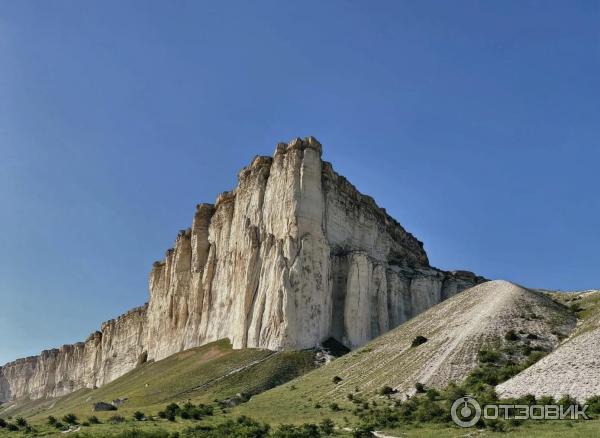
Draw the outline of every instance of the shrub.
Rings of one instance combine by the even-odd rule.
[[[144,413],[140,411],[135,411],[133,415],[134,420],[139,421],[141,421],[145,419],[145,415]]]
[[[100,424],[100,420],[95,416],[92,416],[87,419],[88,423],[93,424]]]
[[[421,335],[419,335],[412,341],[411,346],[412,348],[417,347],[427,342],[428,340],[427,338]]]
[[[543,351],[535,351],[531,352],[524,364],[525,369],[526,368],[532,365],[540,360],[548,354],[547,352]]]
[[[415,384],[415,388],[418,394],[419,393],[424,393],[426,392],[424,384],[420,383],[421,382],[416,382]]]
[[[588,406],[588,411],[592,414],[596,414],[596,415],[600,414],[600,396],[594,396],[585,401]]]
[[[330,403],[329,406],[330,410],[335,411],[339,411],[341,410],[338,404],[336,403]]]
[[[26,420],[22,417],[17,417],[15,421],[16,421],[17,426],[22,427],[26,427],[28,424]]]
[[[370,425],[364,424],[358,427],[353,431],[353,435],[351,435],[355,438],[369,438],[373,436],[372,432],[373,432],[374,428]]]
[[[10,431],[18,431],[19,429],[19,427],[15,424],[10,423],[5,427]]]
[[[379,394],[385,396],[389,396],[396,393],[396,392],[392,387],[385,385],[380,389]]]
[[[526,395],[522,397],[519,399],[517,404],[530,405],[535,405],[536,403],[536,397],[532,394],[526,394]]]
[[[567,394],[565,394],[558,400],[557,404],[563,406],[578,405],[578,403],[574,398]]]
[[[482,350],[478,352],[478,361],[482,363],[497,363],[500,359],[500,355],[498,352],[486,350]]]
[[[165,411],[159,411],[158,414],[159,417],[163,419],[166,419],[167,417],[167,415]]]
[[[80,424],[84,427],[90,427],[90,423],[86,421],[85,421]]]
[[[335,425],[333,421],[328,418],[324,418],[319,425],[320,431],[325,435],[331,435],[333,434],[335,429]]]
[[[446,411],[439,406],[438,404],[427,399],[421,399],[420,403],[414,413],[414,419],[420,422],[437,422],[445,420],[446,415]]]
[[[202,425],[186,429],[182,435],[187,438],[221,438],[230,437],[265,438],[269,436],[269,425],[257,422],[245,416],[241,416],[235,421],[229,420],[216,426]]]
[[[427,398],[432,401],[437,399],[440,395],[439,391],[433,388],[429,388],[431,389],[427,389],[426,394]]]
[[[332,379],[332,380],[334,384],[338,384],[338,383],[342,382],[343,379],[342,378],[338,376],[334,376]]]
[[[574,304],[570,304],[569,307],[570,310],[575,313],[581,312],[583,309],[580,303],[572,303]]]
[[[110,417],[108,421],[112,424],[119,424],[125,422],[126,420],[125,418],[119,415],[114,415]]]
[[[7,424],[5,420],[1,418],[0,419],[0,428],[6,428],[7,426]]]
[[[453,401],[460,398],[465,396],[466,394],[466,390],[462,387],[453,382],[451,382],[444,390],[444,395],[447,400],[452,401]]]
[[[76,425],[78,420],[76,416],[73,414],[66,414],[62,419],[63,422],[70,425]]]
[[[172,403],[166,406],[165,411],[167,414],[172,413],[173,415],[177,415],[180,411],[180,407],[175,403]]]
[[[321,435],[319,430],[317,426],[313,424],[305,424],[300,426],[286,425],[281,425],[270,437],[277,438],[319,438]]]
[[[514,330],[510,329],[505,335],[505,339],[508,341],[515,341],[519,340],[519,337]]]
[[[535,334],[531,333],[527,335],[527,339],[533,340],[537,340],[538,338],[539,337]]]
[[[47,419],[47,424],[52,426],[56,424],[57,420],[54,416],[49,416]]]
[[[57,421],[54,425],[55,428],[59,430],[63,430],[65,427],[61,422]]]
[[[485,419],[484,422],[485,427],[495,432],[505,432],[508,430],[507,423],[504,421],[497,419]]]
[[[543,405],[552,405],[556,404],[556,403],[555,399],[551,396],[543,396],[539,398],[538,403],[538,404]]]

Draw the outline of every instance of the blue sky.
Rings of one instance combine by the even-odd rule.
[[[258,154],[271,154],[278,141],[314,134],[323,144],[327,160],[424,242],[433,265],[447,269],[468,269],[491,278],[509,279],[529,286],[563,289],[600,288],[599,178],[600,148],[600,5],[599,1],[457,1],[199,2],[64,1],[42,2],[1,0],[0,5],[0,345],[0,363],[87,337],[100,323],[146,301],[149,267],[171,246],[178,230],[190,225],[196,202],[213,202],[218,192],[233,188],[237,171]]]

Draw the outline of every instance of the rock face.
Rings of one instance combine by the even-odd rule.
[[[154,263],[149,280],[150,303],[104,325],[84,343],[44,352],[40,356],[19,360],[0,368],[0,400],[23,397],[35,398],[61,395],[83,387],[99,386],[120,376],[145,360],[159,360],[177,352],[223,338],[230,338],[235,348],[300,349],[313,347],[331,337],[352,348],[359,346],[445,299],[484,280],[467,271],[446,272],[430,267],[422,244],[367,196],[361,194],[343,177],[334,172],[331,164],[321,161],[322,147],[313,137],[278,145],[273,157],[256,157],[251,164],[240,172],[236,189],[219,195],[215,204],[197,205],[191,228],[180,232],[173,248],[167,251],[164,261]]]
[[[146,336],[146,305],[132,310],[116,319],[103,323],[100,331],[91,334],[85,342],[64,346],[59,349],[47,350],[36,356],[16,360],[0,368],[0,402],[16,398],[29,397],[33,399],[65,395],[78,389],[98,387],[119,377],[132,369],[143,350]]]

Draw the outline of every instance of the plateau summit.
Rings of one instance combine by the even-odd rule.
[[[238,185],[233,191],[221,193],[214,204],[198,204],[190,228],[179,232],[174,247],[166,252],[164,260],[155,262],[150,274],[148,303],[104,324],[84,342],[44,351],[38,356],[17,360],[0,368],[0,402],[25,397],[35,399],[64,395],[79,389],[98,387],[112,381],[147,361],[163,359],[181,351],[226,338],[237,348],[260,348],[274,350],[294,350],[312,348],[332,338],[352,349],[360,346],[446,299],[486,280],[466,271],[446,272],[430,266],[423,244],[408,232],[370,197],[362,194],[345,178],[334,171],[331,164],[322,160],[322,146],[314,137],[278,144],[273,157],[258,156],[238,174]]]

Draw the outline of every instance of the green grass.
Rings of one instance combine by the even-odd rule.
[[[23,416],[33,424],[44,422],[50,414],[59,419],[72,412],[82,421],[92,415],[92,404],[99,401],[110,402],[118,398],[129,399],[115,412],[102,412],[94,413],[102,422],[116,413],[130,419],[137,410],[149,415],[156,415],[169,402],[183,402],[190,400],[196,403],[214,404],[215,399],[221,400],[234,396],[238,393],[254,394],[264,391],[294,378],[314,368],[314,356],[312,352],[287,352],[275,353],[271,351],[254,349],[233,350],[228,340],[223,340],[177,354],[156,363],[146,363],[116,380],[98,389],[84,389],[60,398],[51,400],[22,401],[12,408],[4,406],[0,411],[0,418]]]

